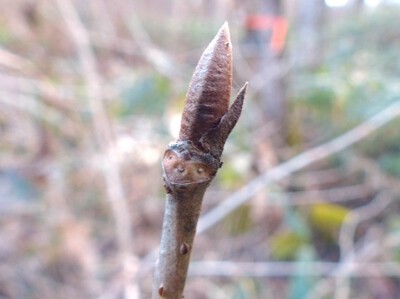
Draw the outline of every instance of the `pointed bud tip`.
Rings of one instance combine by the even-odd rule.
[[[232,85],[232,46],[230,38],[229,27],[226,21],[211,42],[204,51],[197,65],[188,89],[184,110],[182,117],[181,126],[179,137],[182,140],[191,140],[196,142],[209,130],[217,125],[221,118],[228,111]]]
[[[229,33],[229,25],[227,21],[226,20],[222,26],[221,25],[220,31],[225,31]]]
[[[230,44],[230,33],[229,26],[227,21],[226,20],[219,30],[216,36],[217,39],[221,37],[225,37],[229,42]]]
[[[245,82],[244,86],[241,88],[241,92],[243,89],[243,92],[246,92],[247,91],[248,83],[249,82]]]
[[[247,91],[248,83],[247,81],[239,91],[237,95],[237,98],[243,98],[243,100],[245,96]]]

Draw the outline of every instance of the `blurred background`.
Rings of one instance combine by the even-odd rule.
[[[400,138],[400,58],[400,2],[392,0],[241,0],[139,1],[17,0],[0,2],[0,299],[67,299],[71,298],[126,299],[149,298],[160,236],[165,200],[161,169],[162,155],[169,142],[176,140],[186,91],[195,66],[202,52],[225,21],[229,22],[233,47],[234,65],[233,95],[248,80],[249,86],[244,111],[225,148],[224,165],[206,193],[184,298],[207,299],[288,298],[383,299],[400,298]]]

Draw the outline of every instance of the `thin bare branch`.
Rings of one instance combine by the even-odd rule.
[[[371,259],[375,258],[386,249],[396,247],[400,245],[400,234],[397,232],[386,235],[383,239],[379,238],[370,240],[354,252],[351,253],[341,260],[341,262],[337,264],[336,268],[331,272],[331,276],[338,277],[348,276],[351,273],[353,273],[355,267],[360,264],[367,264]],[[326,278],[321,280],[312,288],[307,296],[308,299],[316,299],[323,298],[327,293],[331,292],[335,284],[332,284],[330,279]],[[399,270],[391,266],[386,268],[386,270],[391,272],[386,272],[385,276],[397,276],[399,275],[394,273]]]
[[[267,206],[278,205],[291,205],[295,206],[304,205],[310,205],[318,203],[322,201],[331,202],[331,203],[338,202],[345,202],[349,201],[354,200],[372,195],[376,191],[368,182],[360,184],[327,189],[315,190],[300,191],[292,192],[272,193],[268,193],[265,202],[261,203],[257,203],[257,205],[263,205]]]
[[[86,84],[86,90],[89,104],[92,115],[92,120],[96,139],[101,151],[104,156],[103,174],[106,182],[108,198],[111,205],[116,225],[116,232],[124,265],[127,264],[131,257],[132,235],[131,228],[132,226],[128,206],[124,192],[119,170],[118,165],[111,156],[107,154],[109,146],[114,147],[112,128],[103,102],[101,85],[102,81],[97,72],[96,68],[97,62],[93,51],[88,33],[84,25],[81,21],[76,10],[71,1],[67,0],[58,0],[57,4],[67,24],[78,54]]]
[[[339,152],[369,136],[377,130],[394,119],[400,116],[400,101],[397,101],[379,113],[342,135],[324,144],[308,150],[281,164],[269,170],[253,180],[233,194],[219,205],[200,218],[198,228],[198,233],[202,233],[216,224],[226,216],[255,195],[270,183],[278,181],[314,163],[322,160]]]
[[[288,277],[300,275],[305,276],[330,277],[340,277],[344,275],[351,277],[368,277],[391,276],[400,277],[400,269],[396,262],[354,262],[346,273],[334,271],[341,264],[333,262],[307,262],[306,266],[301,268],[301,273],[299,273],[299,265],[302,262],[248,262],[226,261],[195,261],[190,264],[189,273],[190,276],[203,276],[230,277]]]
[[[0,47],[0,65],[7,68],[11,69],[11,70],[23,73],[29,73],[31,74],[36,72],[36,69],[34,65],[27,59],[10,52],[4,48]]]
[[[381,192],[368,204],[351,211],[345,219],[340,231],[339,238],[339,245],[342,259],[346,257],[349,258],[354,253],[354,246],[356,229],[361,222],[371,219],[381,213],[388,205],[392,201],[392,197],[386,192]],[[335,299],[345,299],[350,297],[350,277],[346,275],[342,275],[336,280],[335,295]]]
[[[176,77],[179,73],[177,71],[177,66],[169,55],[156,46],[148,33],[143,26],[137,14],[135,13],[136,9],[133,7],[127,7],[127,5],[135,5],[134,3],[124,2],[123,5],[125,6],[120,5],[119,11],[121,15],[121,19],[125,22],[126,26],[129,30],[133,38],[136,42],[142,54],[146,59],[148,63],[154,67],[159,73],[164,75],[172,79]]]

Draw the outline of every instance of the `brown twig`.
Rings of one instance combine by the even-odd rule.
[[[225,23],[203,54],[193,75],[187,95],[183,114],[179,140],[169,146],[165,153],[163,161],[164,179],[167,198],[159,256],[156,268],[152,294],[152,298],[169,298],[174,299],[181,298],[184,287],[198,219],[204,194],[209,184],[214,177],[221,164],[220,160],[224,145],[228,136],[235,125],[241,113],[246,90],[246,85],[241,89],[230,109],[229,102],[232,83],[232,57],[231,44],[228,25]]]

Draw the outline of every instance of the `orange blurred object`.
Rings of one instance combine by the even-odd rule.
[[[248,15],[246,22],[246,27],[248,30],[261,31],[271,31],[272,33],[271,38],[269,42],[269,47],[274,53],[279,54],[283,51],[285,44],[288,26],[287,20],[283,17],[279,16],[267,15]]]

